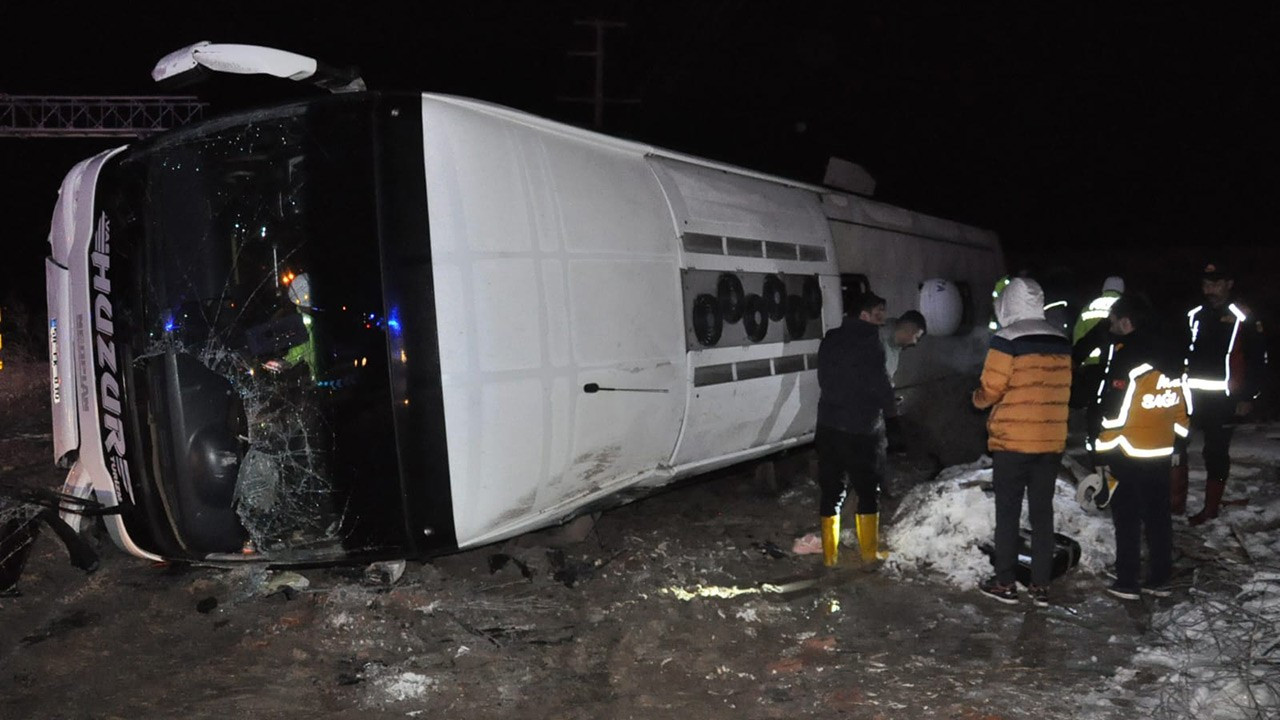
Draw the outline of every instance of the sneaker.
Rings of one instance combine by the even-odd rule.
[[[1043,608],[1049,606],[1048,593],[1048,586],[1030,585],[1027,590],[1034,606]]]
[[[1166,583],[1155,584],[1150,582],[1142,584],[1141,592],[1155,597],[1162,598],[1171,596],[1172,592]]]
[[[1136,587],[1130,587],[1121,585],[1117,582],[1112,584],[1107,588],[1107,592],[1116,597],[1125,600],[1138,600],[1141,596],[1141,590]]]
[[[1014,583],[1006,585],[998,583],[995,577],[991,577],[979,584],[979,589],[985,594],[1000,602],[1007,604],[1016,604],[1018,601],[1018,594]]]

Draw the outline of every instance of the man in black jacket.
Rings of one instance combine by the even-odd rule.
[[[1190,393],[1193,428],[1204,434],[1203,455],[1207,475],[1204,507],[1188,520],[1193,527],[1217,516],[1230,469],[1229,447],[1235,424],[1252,413],[1254,403],[1260,392],[1266,361],[1262,325],[1243,303],[1233,297],[1233,277],[1221,263],[1210,263],[1205,267],[1201,285],[1205,303],[1188,312],[1189,333],[1186,371]],[[1184,504],[1187,486],[1172,487],[1174,507]]]
[[[896,414],[893,390],[886,370],[884,353],[875,319],[883,316],[884,300],[870,292],[860,298],[857,317],[847,316],[842,326],[827,333],[820,345],[818,363],[820,394],[815,441],[819,455],[820,513],[821,517],[824,564],[830,566],[837,564],[841,509],[847,490],[845,479],[846,473],[858,497],[856,524],[860,552],[864,562],[874,562],[878,557],[878,495],[882,472],[877,461],[881,418],[893,418]]]

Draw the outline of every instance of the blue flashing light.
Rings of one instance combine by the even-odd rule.
[[[164,331],[167,333],[171,333],[175,327],[175,322],[171,316],[166,318],[164,325]]]
[[[393,306],[386,321],[387,327],[391,330],[393,334],[398,336],[401,331],[401,324],[398,318],[398,308]]]

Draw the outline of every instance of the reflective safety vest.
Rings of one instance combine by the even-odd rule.
[[[1095,449],[1101,453],[1119,448],[1126,456],[1137,458],[1163,457],[1173,455],[1175,437],[1187,438],[1188,432],[1188,403],[1184,378],[1169,378],[1146,362],[1131,369],[1126,380],[1109,375],[1112,393],[1123,389],[1124,394],[1117,411],[1110,417],[1104,415]]]
[[[1073,346],[1079,344],[1095,327],[1098,323],[1108,318],[1111,308],[1119,297],[1120,293],[1113,291],[1105,291],[1103,295],[1093,300],[1081,313],[1073,329],[1072,338]],[[1093,365],[1102,363],[1103,347],[1094,347],[1085,359],[1081,361],[1081,365]]]
[[[1010,275],[1004,275],[996,283],[992,292],[992,312],[988,327],[993,332],[998,331],[1000,327],[994,311],[995,302],[1003,291],[1011,281]]]
[[[1256,397],[1261,373],[1266,361],[1260,337],[1261,328],[1259,323],[1251,323],[1245,310],[1234,302],[1221,309],[1199,306],[1188,312],[1190,339],[1187,358],[1188,390],[1196,395],[1207,394],[1212,395],[1223,394],[1245,401]]]

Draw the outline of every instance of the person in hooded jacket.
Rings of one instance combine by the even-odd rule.
[[[883,479],[878,454],[882,430],[881,419],[896,417],[896,403],[886,368],[877,319],[882,322],[884,300],[868,292],[860,298],[857,316],[847,315],[842,326],[828,332],[821,342],[818,355],[818,378],[820,390],[815,441],[819,459],[820,510],[824,564],[829,567],[837,565],[841,510],[847,491],[845,480],[846,474],[858,497],[856,525],[860,553],[865,563],[878,560],[878,492]]]
[[[1069,400],[1072,380],[1071,345],[1063,332],[1043,319],[1043,291],[1033,279],[1013,278],[997,299],[995,310],[1001,329],[991,338],[978,389],[973,392],[972,403],[978,409],[991,409],[987,424],[988,446],[993,458],[993,482],[996,499],[994,558],[996,574],[980,584],[980,591],[1004,603],[1018,602],[1015,572],[1019,539],[1019,523],[1024,494],[1027,498],[1032,534],[1032,571],[1028,592],[1036,606],[1047,606],[1054,548],[1052,499],[1057,472],[1066,443]]]

